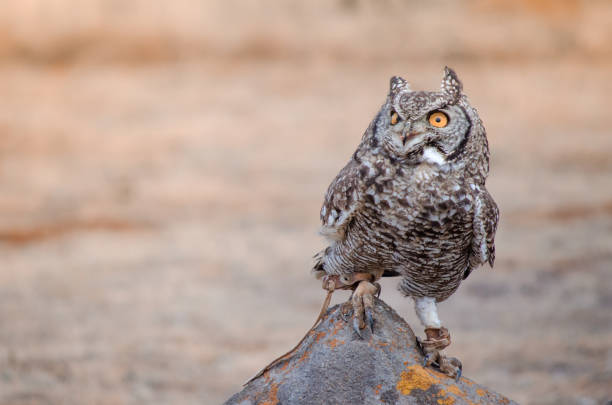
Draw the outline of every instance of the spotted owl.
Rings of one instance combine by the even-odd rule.
[[[439,321],[436,304],[453,294],[473,270],[485,262],[493,266],[495,255],[494,239],[499,215],[498,207],[484,185],[489,169],[489,152],[485,129],[476,111],[463,93],[462,84],[453,70],[446,66],[440,91],[412,91],[406,80],[396,76],[390,79],[390,89],[385,102],[368,127],[352,157],[329,186],[320,213],[322,224],[321,232],[329,241],[329,246],[316,256],[314,270],[317,275],[353,289],[354,329],[361,335],[366,325],[373,329],[375,316],[372,305],[372,295],[379,291],[376,280],[384,276],[400,276],[399,291],[415,300],[415,311],[425,328],[426,338],[419,340],[428,364],[438,367],[449,375],[460,375],[461,364],[457,359],[444,357],[438,352],[450,344],[450,335]]]

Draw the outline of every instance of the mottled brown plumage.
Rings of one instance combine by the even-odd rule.
[[[322,232],[330,241],[330,245],[316,257],[315,270],[319,275],[349,275],[353,273],[372,273],[376,279],[383,274],[401,276],[400,291],[416,300],[417,313],[426,328],[440,328],[434,302],[443,301],[456,291],[462,281],[474,269],[485,262],[493,265],[495,254],[494,237],[498,219],[498,208],[485,187],[489,166],[489,153],[485,130],[477,113],[462,93],[462,85],[454,72],[446,67],[440,92],[411,91],[406,81],[398,77],[393,77],[386,102],[371,123],[351,159],[330,185],[321,210]]]

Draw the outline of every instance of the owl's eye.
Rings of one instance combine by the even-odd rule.
[[[440,111],[433,111],[429,116],[428,120],[431,125],[438,128],[442,128],[447,126],[449,120],[448,116],[444,113]]]
[[[394,125],[398,123],[399,121],[399,116],[397,112],[393,111],[392,110],[391,117],[391,125]]]

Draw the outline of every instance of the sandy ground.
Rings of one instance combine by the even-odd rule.
[[[447,23],[453,15],[475,16],[466,34],[467,22],[448,24],[455,45],[425,36],[442,26],[415,23],[436,15],[443,2],[410,13],[393,2],[382,12],[348,1],[319,15],[314,8],[281,9],[266,23],[249,21],[253,3],[234,14],[242,29],[222,35],[214,28],[237,20],[225,18],[228,8],[179,3],[159,23],[128,8],[104,37],[100,30],[107,9],[82,14],[81,25],[46,24],[42,34],[30,27],[46,19],[23,8],[38,2],[0,8],[6,29],[0,44],[0,226],[0,404],[114,404],[221,403],[271,359],[288,349],[310,328],[325,294],[310,274],[311,256],[325,245],[317,234],[319,207],[328,184],[347,160],[385,97],[390,75],[401,74],[417,89],[437,88],[444,64],[454,67],[487,127],[493,157],[488,187],[501,208],[496,267],[475,272],[439,310],[454,337],[449,353],[463,360],[465,375],[524,404],[596,404],[612,398],[612,138],[609,127],[612,56],[601,36],[611,31],[603,22],[612,12],[605,2],[568,2],[542,20],[540,9],[490,9],[477,2],[442,13]],[[382,297],[421,333],[410,301],[398,295],[394,280],[384,280]],[[164,35],[167,26],[180,26],[169,41],[153,47],[150,32]],[[427,38],[404,50],[396,33]],[[200,19],[207,20],[197,41],[190,41]],[[199,12],[179,25],[191,5]],[[282,17],[299,15],[294,25]]]

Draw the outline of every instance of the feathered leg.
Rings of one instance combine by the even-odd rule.
[[[438,316],[435,298],[425,297],[415,298],[415,310],[421,322],[425,327],[426,339],[422,340],[417,338],[425,356],[424,365],[429,366],[434,364],[438,366],[440,371],[450,376],[459,379],[461,375],[462,369],[461,363],[458,359],[451,357],[446,357],[439,352],[451,344],[450,334],[447,328],[441,326]]]

